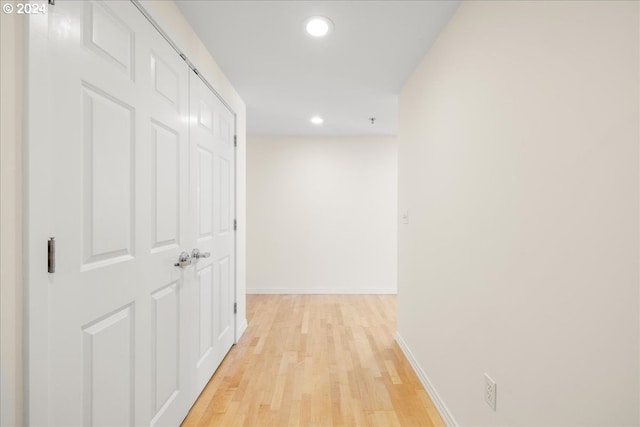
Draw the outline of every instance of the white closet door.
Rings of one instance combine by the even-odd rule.
[[[181,250],[190,250],[189,210],[188,67],[130,2],[57,1],[45,14],[29,20],[27,193],[28,261],[28,414],[31,425],[81,425],[85,426],[178,425],[191,405],[190,361],[195,317],[189,317],[196,297],[192,270],[173,267]],[[56,273],[47,274],[46,247],[50,235],[56,240]]]
[[[234,206],[235,184],[235,153],[233,137],[235,129],[234,116],[193,71],[190,80],[191,125],[190,136],[195,143],[192,166],[196,205],[195,210],[196,238],[198,249],[212,256],[198,260],[196,268],[198,296],[198,335],[197,356],[194,360],[196,372],[196,394],[202,390],[234,342],[235,256]]]
[[[151,299],[151,384],[151,425],[176,426],[183,420],[193,402],[190,396],[193,385],[191,369],[188,360],[192,358],[195,339],[195,318],[193,314],[195,303],[193,268],[180,269],[175,267],[178,251],[188,251],[193,244],[191,218],[193,213],[189,208],[189,158],[191,143],[188,136],[189,101],[188,78],[189,68],[179,56],[151,26],[147,25],[154,38],[149,57],[145,59],[149,66],[151,81],[149,100],[150,104],[150,153],[141,160],[151,165],[149,222],[142,225],[151,229],[151,239],[145,250],[149,250],[151,263],[146,273],[147,292]]]

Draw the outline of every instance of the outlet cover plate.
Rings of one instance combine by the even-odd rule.
[[[497,386],[495,382],[489,375],[485,373],[484,376],[485,389],[484,394],[485,401],[489,407],[496,411]]]

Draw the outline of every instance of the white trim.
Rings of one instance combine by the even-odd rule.
[[[418,377],[418,378],[437,409],[447,427],[459,427],[453,416],[429,379],[424,371],[421,367],[406,343],[400,335],[397,331],[395,337],[396,341]]]
[[[369,289],[349,288],[345,289],[325,288],[298,288],[294,289],[284,288],[271,288],[267,289],[257,288],[247,288],[246,293],[249,294],[320,294],[370,294],[393,295],[397,295],[397,289]]]
[[[24,111],[24,23],[27,18],[13,14],[2,13],[0,17],[0,58],[0,84],[2,96],[0,103],[0,121],[2,125],[0,132],[0,192],[2,196],[0,200],[0,279],[0,357],[0,426],[16,426],[23,425],[23,369],[24,363],[23,280],[23,195],[23,164],[24,135],[23,131]]]
[[[236,319],[237,326],[235,340],[236,345],[246,330],[248,326],[247,318],[243,318],[243,319],[239,324]]]

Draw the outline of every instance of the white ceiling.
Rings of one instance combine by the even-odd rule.
[[[178,6],[247,104],[248,133],[258,134],[345,135],[370,134],[396,134],[398,125],[398,95],[403,85],[428,50],[459,4],[458,0],[436,1],[228,1],[178,0]],[[334,29],[326,38],[318,39],[308,36],[304,30],[305,20],[316,15],[326,16],[334,22]],[[321,115],[325,121],[321,127],[308,122],[313,115]],[[375,125],[371,124],[369,117],[376,117]]]

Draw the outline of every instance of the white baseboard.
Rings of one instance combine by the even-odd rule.
[[[376,294],[393,295],[397,294],[397,289],[353,289],[355,288],[347,289],[334,289],[300,288],[296,289],[280,288],[271,288],[267,289],[257,288],[246,288],[246,294],[322,294]]]
[[[407,344],[402,338],[398,332],[396,332],[396,341],[415,372],[424,388],[431,399],[446,425],[449,427],[459,427],[453,416],[437,392],[435,388],[428,378],[426,374],[412,353]]]
[[[239,343],[238,342],[246,330],[248,326],[248,323],[246,318],[246,316],[238,326],[237,331],[236,329],[235,343]]]

